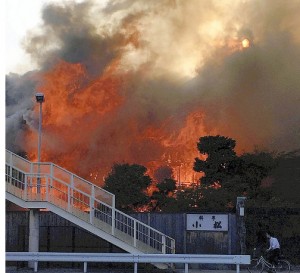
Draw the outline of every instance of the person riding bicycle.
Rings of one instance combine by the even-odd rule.
[[[278,264],[278,260],[280,255],[280,246],[279,242],[277,238],[271,236],[270,232],[267,232],[266,235],[269,240],[269,247],[267,250],[268,255],[268,259],[271,264],[275,264],[276,265]]]

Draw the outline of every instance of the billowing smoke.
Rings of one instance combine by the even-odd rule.
[[[150,1],[115,0],[99,7],[98,1],[47,5],[43,11],[43,25],[29,34],[24,43],[27,51],[40,66],[40,70],[22,75],[8,75],[6,82],[6,106],[7,147],[15,151],[26,151],[32,160],[36,159],[36,151],[38,107],[34,101],[34,92],[44,92],[46,100],[43,106],[43,125],[42,160],[56,163],[84,176],[92,175],[97,181],[102,179],[114,162],[138,163],[153,169],[167,164],[189,168],[197,154],[196,143],[201,136],[211,134],[225,135],[237,140],[238,151],[251,150],[256,146],[279,151],[288,151],[300,148],[300,22],[298,1],[265,0],[221,1],[178,0]]]

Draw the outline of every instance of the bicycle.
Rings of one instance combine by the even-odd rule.
[[[270,263],[262,256],[259,257],[261,258],[255,258],[251,259],[250,265],[247,268],[247,270],[251,273],[260,273],[264,271],[267,272],[274,273],[278,272],[289,273],[291,269],[291,265],[290,262],[284,259],[278,259],[278,261],[277,265],[274,265]]]

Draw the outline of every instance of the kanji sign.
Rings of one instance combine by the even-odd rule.
[[[187,230],[211,231],[228,231],[228,215],[226,214],[187,214]]]

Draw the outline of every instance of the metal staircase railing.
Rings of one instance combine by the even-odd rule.
[[[122,212],[115,208],[115,197],[112,193],[108,192],[103,189],[52,163],[39,162],[31,162],[15,154],[10,151],[6,150],[6,166],[5,170],[6,188],[6,192],[27,202],[42,202],[49,203],[63,210],[96,227],[144,253],[159,253],[168,254],[175,253],[175,243],[174,239]]]

